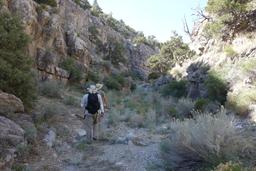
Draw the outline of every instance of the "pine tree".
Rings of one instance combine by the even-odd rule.
[[[92,8],[92,14],[96,16],[99,16],[99,14],[103,13],[102,10],[99,5],[97,1],[98,0],[94,0],[94,2]]]
[[[20,98],[24,103],[26,107],[31,107],[36,94],[35,81],[31,72],[32,65],[32,61],[30,57],[26,55],[26,48],[29,42],[28,36],[23,32],[23,28],[20,19],[14,17],[9,14],[0,14],[0,89],[5,92],[13,94]]]
[[[80,0],[81,7],[84,9],[90,9],[92,7],[88,1],[89,0]]]

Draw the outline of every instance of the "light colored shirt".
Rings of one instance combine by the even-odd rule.
[[[88,95],[90,94],[86,94],[82,97],[81,102],[81,107],[84,108],[87,106],[88,100]],[[96,94],[98,95],[98,99],[100,104],[100,110],[103,114],[104,112],[104,106],[102,98],[100,94]]]

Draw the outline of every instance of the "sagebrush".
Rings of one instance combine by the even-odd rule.
[[[256,137],[251,128],[256,127],[250,124],[244,127],[238,126],[239,122],[232,116],[227,115],[226,110],[221,110],[218,114],[214,115],[210,114],[196,114],[195,118],[182,121],[177,120],[172,122],[170,125],[171,133],[170,137],[162,143],[161,147],[162,155],[165,165],[168,170],[208,170],[213,169],[221,163],[225,163],[230,161],[235,162],[240,162],[244,165],[249,166],[254,164],[256,155]]]

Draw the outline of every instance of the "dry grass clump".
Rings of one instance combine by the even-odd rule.
[[[244,165],[248,166],[255,164],[256,152],[256,137],[255,132],[249,131],[248,127],[238,127],[238,121],[232,116],[227,116],[225,109],[215,115],[207,114],[196,115],[195,119],[188,119],[184,121],[173,121],[170,125],[171,133],[170,138],[163,142],[161,146],[162,156],[165,166],[168,170],[206,170],[213,169],[221,163],[225,163],[231,161],[236,162],[240,162]]]

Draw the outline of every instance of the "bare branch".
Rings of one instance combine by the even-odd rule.
[[[192,34],[189,28],[186,17],[184,16],[183,24],[184,30],[184,31],[190,38],[192,41]]]
[[[199,7],[196,8],[192,10],[195,12],[191,15],[193,15],[197,17],[201,20],[203,20],[200,22],[204,22],[205,20],[210,21],[212,20],[212,17],[211,17],[206,14],[205,14],[204,10],[203,10]]]

